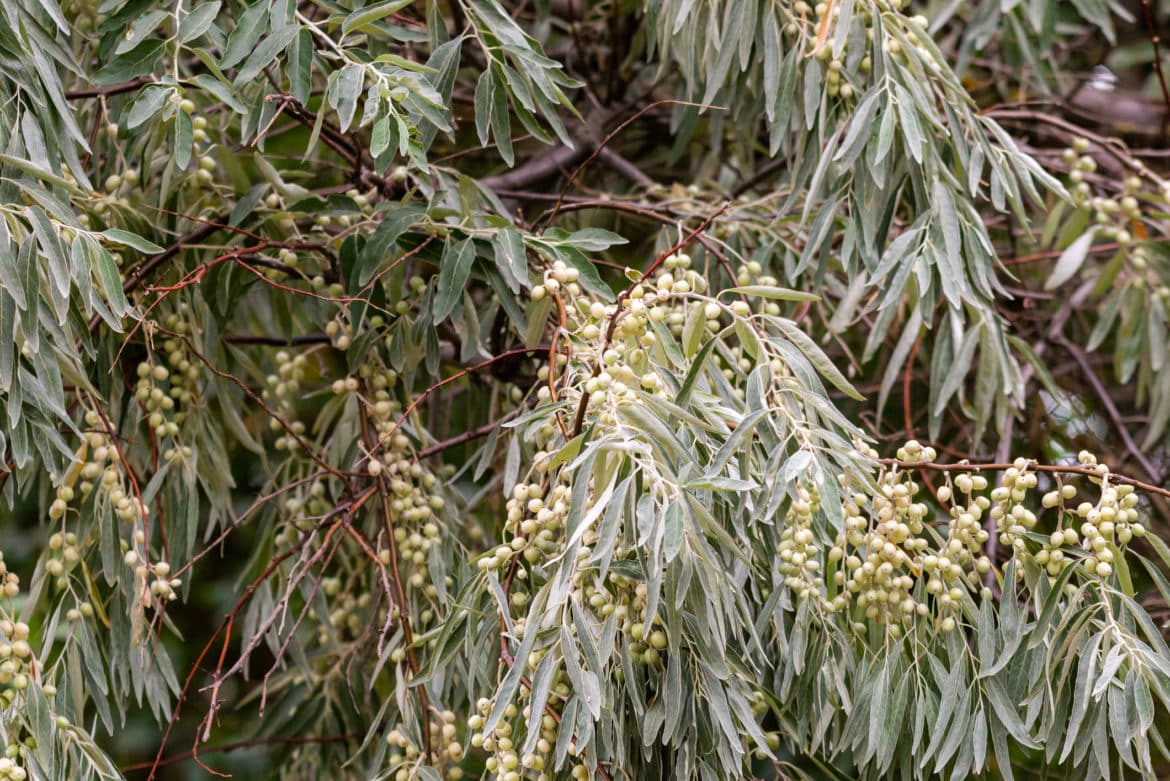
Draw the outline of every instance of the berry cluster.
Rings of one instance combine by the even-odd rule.
[[[54,532],[49,538],[47,558],[45,565],[45,572],[54,579],[59,587],[64,587],[66,583],[66,576],[75,569],[81,558],[81,554],[76,534],[72,532]],[[62,492],[59,488],[57,501],[61,501],[60,497]],[[52,506],[49,514],[52,515]]]
[[[3,552],[0,550],[0,595],[10,599],[16,597],[19,593],[19,576],[15,573],[8,570],[4,559]]]
[[[4,609],[0,609],[0,710],[10,708],[32,684],[36,676],[37,661],[30,643],[30,628],[27,623],[12,620]],[[13,740],[14,736],[11,732],[6,732],[7,744],[4,754],[0,759],[0,779],[8,779],[12,781],[23,781],[29,776],[21,761],[23,753],[30,748],[35,748],[35,740],[30,736],[24,740],[24,745]],[[7,569],[2,552],[0,552],[0,582],[2,586],[2,595],[10,600],[19,595],[19,577]],[[50,698],[55,692],[55,688],[45,685],[44,691]]]
[[[797,498],[786,513],[785,522],[777,552],[780,562],[777,569],[784,578],[785,585],[797,595],[803,597],[813,589],[820,591],[825,586],[821,575],[820,548],[814,543],[815,537],[812,527],[814,517],[820,510],[819,492],[814,488],[799,486],[797,490]],[[839,559],[841,550],[838,546],[830,553],[830,561]]]
[[[101,416],[95,410],[88,410],[83,418],[90,430],[85,434],[84,441],[78,455],[81,462],[79,473],[81,481],[78,485],[78,492],[83,499],[90,494],[96,485],[99,491],[99,498],[112,507],[118,520],[124,523],[135,524],[148,515],[149,510],[132,490],[128,494],[128,488],[122,471],[119,467],[120,459],[116,448],[105,431]],[[57,501],[63,505],[50,505],[50,519],[58,512],[57,518],[64,516],[68,504],[75,496],[67,481],[57,490]]]
[[[828,605],[829,610],[843,610],[850,598],[868,621],[886,626],[891,635],[897,636],[918,617],[928,613],[928,606],[914,596],[915,581],[931,562],[921,556],[929,547],[929,541],[923,536],[927,507],[914,499],[920,487],[906,473],[892,470],[881,475],[879,482],[880,491],[871,496],[858,492],[845,501],[845,532],[830,551],[830,561],[843,561],[845,566],[834,573],[834,582],[845,587]],[[934,564],[944,578],[951,574],[951,561],[940,558]],[[856,621],[853,628],[863,634],[867,627],[864,622]],[[932,460],[934,455],[928,447],[922,454],[922,460]],[[939,598],[958,599],[962,594],[945,593]]]
[[[267,401],[275,399],[276,409],[294,434],[301,435],[305,430],[304,423],[295,419],[297,398],[304,376],[307,359],[302,353],[292,356],[286,350],[279,350],[274,357],[278,373],[266,376],[266,385],[261,397]],[[295,436],[282,434],[274,441],[274,446],[277,450],[296,451],[299,445]],[[274,417],[269,419],[269,428],[274,431],[283,431],[282,422]]]
[[[28,777],[27,772],[19,763],[19,747],[15,746],[11,746],[12,752],[12,756],[8,756],[0,757],[0,778],[8,779],[11,781],[23,781]]]
[[[104,21],[107,16],[99,11],[102,4],[99,0],[71,0],[61,4],[62,11],[68,14],[74,27],[79,31],[86,32],[94,30],[100,22]],[[0,766],[0,775],[4,774],[1,766]]]
[[[284,501],[283,509],[289,520],[281,528],[274,541],[277,546],[283,548],[294,543],[301,533],[308,531],[312,527],[307,517],[318,517],[327,512],[330,506],[326,493],[326,485],[317,479],[304,488],[300,489]]]
[[[202,372],[198,361],[193,358],[183,338],[171,337],[163,341],[165,363],[148,360],[141,362],[137,368],[136,397],[143,407],[147,416],[147,422],[157,440],[177,437],[186,416],[185,408],[192,404],[198,392],[197,382]],[[174,334],[187,335],[191,332],[191,320],[186,302],[179,304],[179,312],[166,316],[164,326]],[[175,444],[164,452],[164,458],[170,461],[182,460],[191,454],[190,448]]]
[[[1170,180],[1157,180],[1156,192],[1147,192],[1145,180],[1137,174],[1131,174],[1121,179],[1122,190],[1120,198],[1094,194],[1094,189],[1088,179],[1097,169],[1096,159],[1090,154],[1091,144],[1086,138],[1076,137],[1062,153],[1062,159],[1069,168],[1068,176],[1073,202],[1092,212],[1094,234],[1101,239],[1114,242],[1125,255],[1129,267],[1135,272],[1129,282],[1139,289],[1147,284],[1147,272],[1154,257],[1148,245],[1140,240],[1146,230],[1143,224],[1143,202],[1170,202]],[[1170,286],[1156,279],[1152,284],[1155,294],[1165,302],[1170,304]],[[1147,171],[1151,178],[1158,178]]]
[[[28,624],[19,621],[14,622],[5,617],[0,622],[0,703],[5,707],[10,706],[17,696],[29,687],[36,663],[29,641],[30,631]]]
[[[371,594],[367,591],[356,594],[349,590],[343,590],[340,577],[326,577],[321,580],[321,592],[330,600],[329,625],[337,636],[343,638],[357,638],[368,625],[367,613],[371,600]],[[321,625],[318,629],[318,643],[324,647],[333,645],[330,629]],[[311,612],[310,616],[315,617]]]
[[[520,483],[515,486],[506,504],[507,522],[511,535],[509,542],[480,557],[476,564],[483,570],[503,570],[509,565],[516,552],[521,552],[527,563],[536,563],[560,549],[560,531],[563,527],[567,514],[571,485],[567,479],[558,477],[555,483],[547,488],[539,483]],[[517,607],[523,606],[524,602],[520,602]]]
[[[448,781],[460,781],[464,776],[464,770],[457,765],[464,759],[464,748],[457,738],[456,716],[452,711],[446,710],[438,714],[439,718],[432,720],[429,726],[432,752],[431,767],[445,768],[444,778]],[[422,758],[423,748],[400,729],[393,729],[387,734],[386,741],[391,747],[389,762],[391,768],[397,768],[393,775],[387,777],[399,781],[406,781],[418,777],[412,774],[412,768],[416,767]]]
[[[935,461],[935,450],[912,441],[897,452],[904,467],[883,471],[876,494],[858,490],[844,498],[844,529],[825,558],[839,592],[822,594],[821,581],[809,569],[817,554],[809,524],[812,495],[806,489],[789,510],[780,542],[778,570],[786,587],[800,598],[815,597],[827,612],[842,612],[852,605],[861,615],[850,613],[856,631],[865,634],[870,624],[882,624],[894,636],[910,629],[916,619],[939,611],[939,628],[952,632],[969,595],[991,596],[981,582],[994,565],[983,549],[990,536],[983,517],[994,523],[1000,541],[1018,558],[1030,558],[1054,578],[1078,558],[1085,576],[1104,579],[1112,576],[1114,560],[1134,537],[1144,536],[1145,528],[1138,520],[1138,497],[1131,485],[1110,485],[1108,469],[1087,452],[1079,454],[1080,465],[1097,473],[1088,480],[1101,488],[1097,502],[1082,501],[1074,508],[1065,504],[1078,497],[1075,486],[1060,483],[1041,497],[1041,507],[1056,512],[1055,530],[1045,536],[1037,532],[1041,522],[1027,500],[1040,481],[1032,463],[1020,458],[1000,474],[1000,483],[988,492],[989,482],[982,474],[957,471],[935,490],[935,499],[950,517],[944,525],[931,518],[929,505],[915,500],[921,489],[912,477],[915,463]],[[1067,523],[1070,518],[1080,520],[1079,528]]]
[[[505,706],[503,716],[488,735],[483,732],[487,717],[493,706],[492,700],[481,698],[477,703],[478,713],[469,717],[468,726],[472,731],[471,746],[489,752],[484,768],[499,781],[519,781],[530,778],[540,781],[551,781],[557,775],[553,769],[553,751],[558,739],[560,723],[560,708],[571,694],[571,687],[559,670],[554,676],[545,710],[539,721],[539,736],[522,738],[514,723],[529,723],[532,714],[530,704],[520,708],[515,704]],[[571,778],[580,781],[590,778],[588,766],[575,762],[570,771]],[[533,670],[543,657],[543,652],[534,652],[529,662]],[[579,753],[574,742],[569,742],[567,754],[574,757]],[[529,696],[529,691],[522,689],[520,695],[523,700]],[[525,751],[525,744],[531,744],[532,751]]]

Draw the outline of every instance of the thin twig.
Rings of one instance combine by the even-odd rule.
[[[557,202],[547,216],[548,222],[555,218],[560,210],[565,197],[578,177],[589,165],[595,158],[599,156],[613,138],[636,120],[650,111],[661,105],[676,104],[702,108],[719,108],[702,104],[672,99],[662,99],[648,104],[623,121],[600,141],[592,153],[581,162],[571,174],[565,184],[561,189]]]
[[[66,99],[71,100],[114,95],[133,91],[144,85],[157,81],[153,76],[142,76],[126,82],[99,87],[68,91],[65,94]]]
[[[1163,70],[1160,51],[1160,36],[1158,35],[1153,13],[1148,0],[1141,0],[1142,7],[1153,50],[1153,60],[1163,99],[1167,112],[1162,113],[1162,133],[1165,134],[1167,121],[1170,117],[1170,91]]]

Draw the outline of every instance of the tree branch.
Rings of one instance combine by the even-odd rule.
[[[103,96],[109,96],[134,91],[147,84],[153,83],[157,80],[152,76],[142,76],[129,81],[116,84],[92,88],[69,91],[65,93],[66,99],[73,100]]]

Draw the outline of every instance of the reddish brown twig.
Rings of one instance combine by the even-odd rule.
[[[492,365],[511,356],[544,352],[549,349],[545,344],[530,348],[515,348],[507,350],[483,361],[461,370],[428,387],[406,407],[398,421],[387,431],[381,434],[371,451],[379,447],[401,427],[418,405],[433,393],[446,385]],[[360,467],[368,458],[363,456],[356,466]]]
[[[155,76],[149,75],[136,78],[129,81],[99,87],[67,91],[65,95],[66,99],[73,100],[94,97],[102,97],[120,94],[133,91],[145,85],[156,81]]]
[[[158,769],[163,761],[163,753],[196,676],[202,668],[203,662],[221,634],[227,633],[224,643],[225,649],[230,636],[231,628],[237,615],[255,591],[276,569],[281,563],[298,552],[311,538],[306,533],[298,543],[285,552],[273,557],[268,566],[244,591],[224,620],[211,636],[196,658],[181,689],[162,737],[155,759],[150,765],[150,770],[147,781],[153,781]],[[339,511],[355,511],[360,504],[356,503]],[[361,499],[362,504],[369,499],[368,495]],[[195,758],[194,751],[191,758]]]
[[[1164,73],[1161,60],[1160,45],[1160,37],[1157,31],[1153,13],[1148,0],[1140,0],[1153,51],[1153,60],[1161,91],[1166,111],[1162,113],[1162,134],[1165,135],[1168,120],[1170,120],[1170,93]]]
[[[1031,263],[1040,261],[1058,259],[1064,252],[1060,250],[1049,251],[1009,258],[1003,260],[1004,265],[1018,265]],[[1086,251],[1089,255],[1098,254],[1115,251],[1121,247],[1116,243],[1105,243],[1098,245],[1092,246]]]
[[[416,454],[416,458],[421,460],[445,451],[449,449],[489,434],[498,427],[517,414],[512,412],[496,420],[483,425],[477,428],[467,430],[458,435],[434,444],[420,450]]]

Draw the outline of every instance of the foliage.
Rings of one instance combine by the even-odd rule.
[[[169,772],[187,741],[202,770],[235,748],[260,753],[274,778],[451,779],[1012,777],[1034,772],[1089,779],[1165,773],[1170,654],[1165,638],[1170,397],[1168,207],[1160,156],[1018,98],[1031,91],[1060,95],[1083,62],[1076,42],[1133,36],[1121,3],[909,3],[904,0],[609,0],[605,2],[185,0],[0,0],[0,330],[0,442],[5,557],[0,556],[0,779],[107,779]],[[150,757],[121,755],[118,733],[145,713],[163,728]]]

